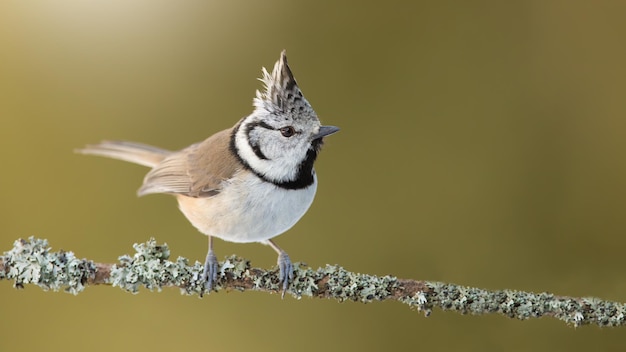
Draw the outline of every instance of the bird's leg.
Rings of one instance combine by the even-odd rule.
[[[289,285],[289,281],[294,279],[294,272],[292,263],[288,254],[274,243],[272,240],[267,240],[267,244],[271,246],[278,254],[278,258],[277,263],[279,267],[279,282],[282,283],[282,293],[281,297],[284,298],[284,295]]]
[[[208,251],[204,265],[202,277],[205,281],[205,288],[207,292],[211,291],[213,287],[213,283],[217,281],[218,263],[217,259],[213,251],[213,238],[210,236],[208,236]]]

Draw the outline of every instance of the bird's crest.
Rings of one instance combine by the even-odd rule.
[[[264,83],[264,89],[262,92],[257,90],[253,105],[258,109],[263,109],[270,113],[291,113],[295,117],[299,115],[317,116],[309,103],[304,97],[299,87],[287,62],[286,51],[283,50],[271,73],[264,68],[262,69],[263,77],[259,79]]]

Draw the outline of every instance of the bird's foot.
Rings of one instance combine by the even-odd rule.
[[[209,250],[205,261],[203,273],[201,278],[205,281],[204,285],[206,292],[210,292],[213,288],[213,283],[217,282],[218,264],[217,259],[212,250]]]
[[[279,284],[282,283],[282,291],[281,298],[284,298],[285,293],[289,285],[290,280],[293,280],[294,276],[294,271],[292,263],[289,256],[286,252],[282,251],[279,255],[277,261],[279,269]]]

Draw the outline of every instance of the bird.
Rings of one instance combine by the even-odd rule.
[[[241,119],[232,127],[216,133],[204,140],[178,151],[172,151],[140,143],[112,140],[86,146],[75,151],[82,154],[102,156],[138,164],[151,168],[137,192],[138,196],[161,193],[175,196],[180,210],[197,230],[208,237],[208,250],[203,269],[204,291],[211,292],[217,282],[218,262],[213,250],[213,239],[218,238],[228,242],[243,243],[259,242],[269,246],[278,254],[279,282],[283,296],[295,274],[289,255],[272,239],[293,227],[308,210],[314,199],[318,183],[314,165],[326,137],[338,131],[336,126],[322,125],[316,113],[302,93],[287,62],[286,53],[283,49],[270,74],[264,67],[260,80],[265,87],[254,96],[252,113]]]

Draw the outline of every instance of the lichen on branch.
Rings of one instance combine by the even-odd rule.
[[[354,273],[333,264],[316,270],[296,262],[294,278],[287,292],[298,299],[304,296],[366,303],[385,300],[397,300],[429,315],[434,307],[463,313],[478,314],[496,313],[522,320],[530,318],[553,317],[575,326],[592,324],[600,326],[626,326],[626,305],[619,303],[606,301],[596,298],[579,298],[558,296],[548,293],[536,293],[508,290],[491,291],[438,282],[401,279],[391,276],[378,276]],[[141,287],[159,291],[165,287],[177,287],[186,295],[205,294],[202,278],[203,265],[197,261],[191,266],[186,258],[179,257],[174,261],[169,261],[170,251],[166,244],[158,245],[154,239],[133,246],[135,251],[133,255],[121,255],[116,264],[100,263],[78,258],[70,251],[51,251],[47,240],[32,237],[27,240],[20,239],[15,242],[13,248],[0,257],[0,279],[13,280],[15,288],[23,288],[27,284],[34,284],[46,290],[63,290],[76,295],[90,285],[107,285],[116,286],[128,292],[137,293]],[[232,255],[220,263],[218,279],[214,290],[252,290],[273,293],[280,293],[278,271],[253,268],[248,260]]]

